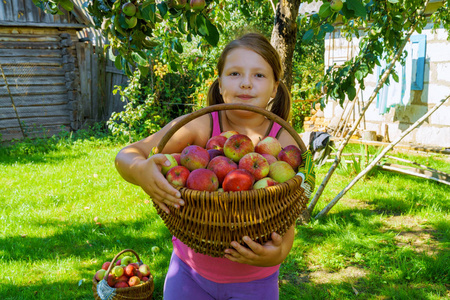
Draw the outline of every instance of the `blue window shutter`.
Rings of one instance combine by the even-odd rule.
[[[417,57],[413,61],[413,70],[415,70],[415,74],[410,74],[412,75],[411,90],[423,90],[424,80],[425,61],[426,55],[426,35],[414,35],[410,37],[412,43],[418,43],[418,48]]]

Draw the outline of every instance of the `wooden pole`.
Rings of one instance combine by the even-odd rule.
[[[450,95],[445,98],[441,100],[439,104],[436,105],[429,111],[412,125],[405,131],[393,142],[380,153],[372,162],[351,181],[331,202],[320,212],[316,215],[315,220],[327,214],[331,209],[345,194],[349,190],[350,190],[357,181],[368,173],[385,155],[389,151],[407,135],[413,130],[417,127],[423,122],[433,113],[447,101],[450,97]]]
[[[411,25],[410,31],[406,35],[401,45],[392,59],[390,63],[383,73],[377,85],[372,94],[368,100],[367,105],[364,106],[361,113],[359,117],[353,125],[350,131],[342,143],[339,148],[334,162],[328,171],[324,179],[320,185],[309,205],[308,209],[311,215],[313,210],[324,190],[326,186],[333,174],[339,164],[343,150],[348,143],[350,139],[363,117],[370,105],[374,100],[379,91],[382,87],[390,74],[396,62],[401,56],[404,48],[410,37],[415,31],[415,29],[418,23],[417,22],[412,26]],[[425,4],[419,15],[422,15],[425,8],[429,1],[429,0]]]

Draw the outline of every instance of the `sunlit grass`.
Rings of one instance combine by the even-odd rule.
[[[123,180],[113,166],[114,157],[122,146],[106,140],[87,139],[65,143],[61,142],[47,151],[29,151],[11,156],[0,151],[0,255],[0,299],[92,299],[92,277],[105,261],[111,260],[122,249],[133,248],[150,267],[155,278],[154,299],[162,299],[163,284],[172,249],[170,235],[144,192]],[[450,271],[450,187],[441,184],[409,176],[377,171],[370,176],[359,181],[324,218],[298,226],[293,249],[280,270],[280,299],[445,299],[449,297]],[[313,214],[317,213],[346,186],[355,175],[339,171],[334,174]],[[442,155],[426,156],[399,154],[398,155],[446,172],[450,172],[449,159]],[[424,241],[423,250],[414,242],[403,242],[398,238],[411,231]],[[321,182],[330,164],[318,169],[317,182]],[[157,245],[161,250],[154,254],[151,249]],[[400,221],[407,217],[405,223],[398,224],[392,221]]]

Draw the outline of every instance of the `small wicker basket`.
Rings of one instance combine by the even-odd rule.
[[[111,263],[106,272],[104,279],[98,282],[94,275],[92,288],[95,300],[151,300],[154,289],[154,280],[152,274],[149,275],[149,279],[148,281],[136,286],[123,288],[113,288],[108,285],[106,281],[107,278],[112,269],[116,264],[117,259],[124,253],[131,252],[136,256],[138,264],[141,265],[143,264],[138,255],[134,250],[130,249],[125,249],[118,253],[113,259]]]
[[[167,214],[155,205],[156,210],[164,222],[170,233],[197,252],[216,257],[223,257],[225,249],[230,248],[231,241],[237,241],[243,245],[242,236],[248,236],[253,240],[262,244],[271,239],[271,233],[276,232],[282,235],[293,225],[298,217],[305,209],[309,199],[301,186],[303,177],[297,175],[284,183],[262,189],[234,192],[212,192],[191,190],[186,188],[178,188],[185,203],[179,210],[169,206],[170,214]],[[304,144],[296,131],[285,121],[276,115],[263,109],[253,106],[241,104],[219,104],[201,109],[186,116],[171,128],[155,149],[154,153],[161,153],[169,140],[177,130],[192,120],[213,111],[226,110],[247,110],[262,114],[269,119],[275,121],[288,131],[295,140],[302,151],[306,151]]]

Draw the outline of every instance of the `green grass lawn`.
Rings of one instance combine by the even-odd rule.
[[[145,194],[138,188],[124,181],[115,170],[113,160],[121,146],[107,139],[90,139],[56,143],[37,149],[32,147],[10,152],[0,149],[0,270],[0,299],[93,299],[91,278],[104,261],[110,260],[120,251],[127,248],[134,249],[151,268],[155,279],[154,299],[162,299],[163,284],[171,253],[171,236]],[[405,175],[376,171],[369,178],[359,181],[330,212],[325,218],[311,221],[308,225],[298,225],[294,247],[280,271],[280,299],[448,299],[450,284],[450,186]],[[315,214],[326,205],[355,175],[338,169],[316,208]],[[409,158],[443,171],[450,173],[450,160],[444,155],[413,156],[399,153],[399,157]],[[329,165],[324,165],[318,172],[318,183],[324,177]],[[158,246],[161,251],[153,253],[152,246]]]

